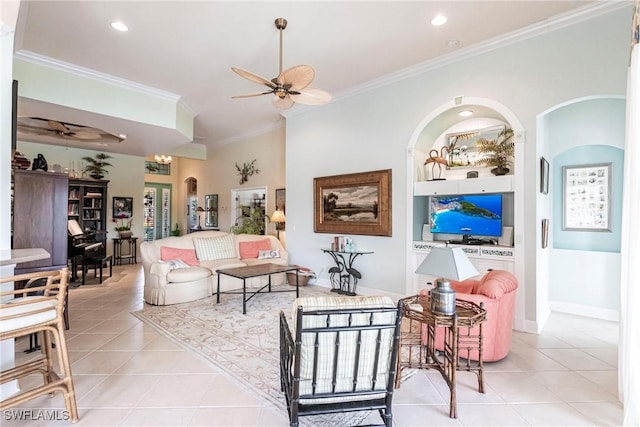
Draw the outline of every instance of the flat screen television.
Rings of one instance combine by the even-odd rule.
[[[480,237],[499,237],[502,233],[502,194],[476,194],[472,195],[442,196],[430,196],[430,229],[431,233],[453,234]]]

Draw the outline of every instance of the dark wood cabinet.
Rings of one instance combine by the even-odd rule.
[[[13,170],[13,226],[12,249],[43,248],[52,256],[47,259],[18,264],[15,270],[15,274],[19,274],[36,271],[59,269],[67,265],[67,202],[69,178],[67,174],[39,171]]]

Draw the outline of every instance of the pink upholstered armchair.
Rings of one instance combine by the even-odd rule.
[[[518,282],[515,276],[507,271],[494,270],[488,272],[479,280],[470,279],[460,282],[451,281],[451,287],[456,291],[456,299],[465,300],[478,304],[482,303],[487,312],[487,319],[483,326],[483,362],[502,360],[509,353],[515,305],[516,293]],[[441,350],[443,345],[443,330],[438,330],[436,336],[436,348]],[[478,360],[478,351],[471,351],[469,358],[473,360]],[[423,327],[423,343],[426,338],[425,330]],[[428,289],[423,289],[420,294],[427,294]],[[476,328],[470,332],[477,334]],[[462,335],[468,331],[460,330]]]

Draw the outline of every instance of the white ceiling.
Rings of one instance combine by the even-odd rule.
[[[307,1],[285,2],[261,1],[51,1],[33,0],[23,5],[16,37],[16,52],[38,55],[175,94],[195,113],[194,141],[210,147],[230,142],[271,129],[284,119],[271,104],[271,95],[242,99],[230,99],[234,95],[259,92],[261,87],[236,75],[229,67],[236,66],[270,79],[278,74],[278,33],[273,21],[279,17],[287,18],[288,26],[284,33],[284,68],[300,64],[312,65],[317,73],[313,86],[326,90],[336,99],[393,73],[448,55],[454,55],[533,24],[538,24],[553,17],[597,6],[595,1],[378,1]],[[129,135],[125,142],[100,150],[145,156],[161,151],[168,152],[180,144],[170,130],[21,98],[18,115],[44,117],[79,124],[99,127],[111,133]],[[130,27],[127,33],[116,32],[108,26],[111,20],[122,20]],[[448,23],[440,27],[431,26],[430,21],[437,13],[447,14]],[[460,47],[452,49],[446,45],[449,40],[459,40]]]

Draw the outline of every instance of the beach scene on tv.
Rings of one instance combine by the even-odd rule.
[[[481,195],[447,196],[430,197],[430,227],[432,233],[454,234],[476,236],[501,236],[502,230],[502,194],[483,194]]]

